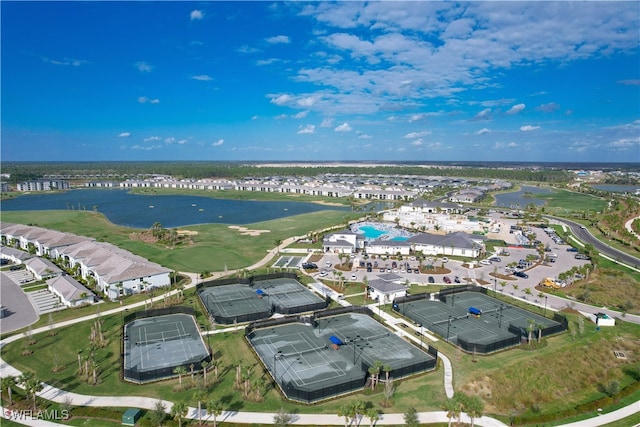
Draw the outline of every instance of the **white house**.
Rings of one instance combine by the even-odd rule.
[[[366,242],[366,250],[368,254],[385,255],[390,255],[390,256],[399,254],[404,256],[405,255],[409,255],[412,247],[412,245],[409,241],[403,240],[381,240],[377,240]]]
[[[58,296],[63,304],[68,307],[75,307],[87,304],[91,304],[95,302],[95,294],[71,277],[67,275],[63,275],[47,280],[48,289],[54,294]]]
[[[39,255],[45,255],[66,263],[71,268],[78,268],[77,272],[84,280],[94,280],[96,287],[111,299],[116,299],[120,296],[147,291],[153,288],[170,286],[170,276],[171,270],[108,243],[97,242],[89,238],[42,228],[16,224],[0,223],[0,234],[4,242],[18,242],[21,248],[27,250],[31,247]],[[39,279],[53,277],[47,271],[57,266],[47,260],[41,259],[37,261],[30,261],[33,266],[26,265]],[[50,263],[43,266],[44,261]]]
[[[368,283],[369,289],[369,297],[372,299],[384,304],[391,302],[396,298],[406,296],[407,290],[406,286],[395,281],[379,280],[373,280]]]
[[[485,252],[486,248],[485,243],[486,237],[475,234],[469,234],[462,232],[449,233],[451,234],[441,235],[431,234],[425,233],[417,235],[409,239],[415,252],[421,252],[425,255],[445,255],[458,256],[470,258],[476,258]]]
[[[326,235],[323,239],[323,248],[325,252],[344,253],[354,253],[356,250],[364,247],[364,237],[349,230],[344,230]]]
[[[27,270],[31,272],[37,280],[44,280],[62,275],[63,271],[54,264],[54,263],[47,259],[38,257],[33,257],[24,261]]]

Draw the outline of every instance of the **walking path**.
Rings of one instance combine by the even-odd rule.
[[[43,390],[38,393],[38,397],[59,403],[66,403],[76,406],[109,407],[134,407],[153,410],[159,399],[137,396],[89,396],[66,391],[44,384]],[[274,424],[274,413],[225,411],[216,421],[221,422],[231,422],[245,424]],[[573,427],[582,426],[591,427],[600,426],[615,420],[629,416],[640,411],[640,401],[621,409],[595,418],[568,425]],[[35,334],[93,319],[105,315],[117,314],[122,311],[143,306],[150,302],[147,300],[99,313],[46,326],[30,331]],[[344,417],[327,414],[293,414],[293,425],[344,425]],[[4,418],[11,418],[19,424],[37,427],[59,426],[59,424],[41,419],[34,419],[22,413],[13,414],[10,410],[1,409]],[[444,386],[447,397],[454,396],[452,367],[448,358],[442,354],[438,354],[444,365]],[[402,331],[398,321],[374,305],[368,306],[384,319],[387,324],[413,341],[418,342],[416,336]],[[444,411],[417,413],[420,423],[447,423],[449,419]],[[502,427],[507,425],[498,420],[484,416],[473,420],[463,413],[460,420],[466,423],[489,427]],[[375,425],[404,425],[404,414],[381,414]],[[285,246],[296,240],[296,236],[284,241],[280,246],[269,251],[263,259],[248,269],[255,269],[266,264]],[[21,372],[0,358],[0,377],[21,376]],[[189,406],[186,418],[213,421],[213,416],[207,416],[205,409],[200,414],[197,409]],[[5,344],[24,338],[24,334],[18,334],[0,341],[0,351]],[[194,273],[180,273],[191,277],[191,283],[184,288],[196,287],[200,277]],[[154,302],[160,301],[169,295],[173,295],[181,290],[177,289],[151,299]],[[174,402],[161,400],[165,410],[169,413]],[[211,278],[216,278],[236,271],[215,273]],[[435,337],[425,334],[431,341],[438,341]],[[403,322],[417,332],[416,326]],[[363,416],[355,425],[366,421]]]

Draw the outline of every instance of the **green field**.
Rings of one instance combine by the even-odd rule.
[[[2,213],[2,221],[28,224],[94,238],[100,241],[108,242],[176,271],[203,272],[231,270],[247,268],[264,257],[270,249],[276,246],[276,241],[281,241],[292,236],[304,236],[311,231],[324,229],[362,216],[362,214],[339,211],[326,210],[318,212],[294,216],[249,225],[245,227],[256,230],[270,230],[258,236],[246,236],[224,224],[211,224],[182,227],[179,229],[194,232],[189,243],[169,248],[163,245],[148,243],[135,239],[135,234],[141,230],[118,226],[108,221],[102,214],[83,211],[14,211]]]

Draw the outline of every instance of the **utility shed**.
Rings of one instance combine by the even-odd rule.
[[[135,426],[135,424],[142,414],[142,410],[135,408],[130,408],[123,414],[122,419],[122,425],[131,426]]]

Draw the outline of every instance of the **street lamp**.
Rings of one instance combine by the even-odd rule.
[[[448,316],[448,321],[447,334],[446,341],[449,342],[449,336],[451,321],[451,315]]]
[[[422,323],[419,323],[418,325],[420,328],[420,347],[422,350],[423,344],[423,327]]]
[[[544,311],[544,315],[546,318],[546,313],[547,299],[547,295],[546,294],[544,298],[545,300]]]

